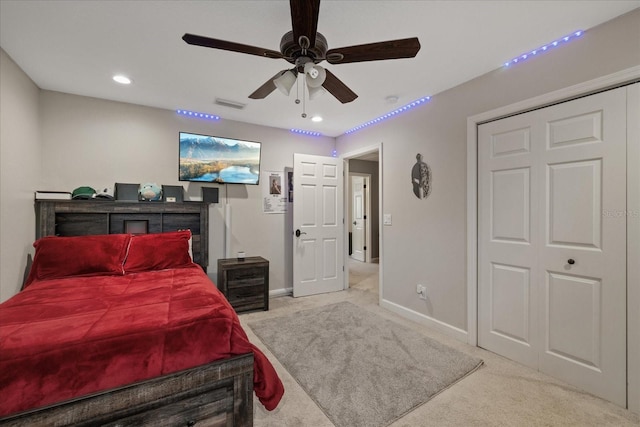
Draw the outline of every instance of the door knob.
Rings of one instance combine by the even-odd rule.
[[[305,232],[301,232],[298,228],[295,232],[296,237],[300,237],[301,234],[308,234]]]
[[[353,225],[357,225],[357,222],[355,221],[353,221]]]
[[[575,264],[575,260],[573,259],[568,259],[567,263],[571,265]]]

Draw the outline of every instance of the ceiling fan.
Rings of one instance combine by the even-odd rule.
[[[284,34],[281,40],[279,52],[268,49],[222,40],[187,33],[182,38],[187,44],[260,56],[275,59],[284,59],[293,64],[295,68],[280,71],[251,94],[248,98],[263,99],[277,88],[288,95],[299,74],[305,74],[310,99],[312,99],[325,89],[342,103],[347,103],[356,99],[357,95],[331,72],[316,64],[325,60],[334,65],[349,63],[415,57],[421,47],[417,37],[328,49],[327,39],[317,30],[320,0],[290,0],[292,30]]]

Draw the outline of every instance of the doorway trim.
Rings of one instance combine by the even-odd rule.
[[[477,263],[478,231],[478,141],[477,128],[480,124],[577,98],[640,80],[640,66],[635,66],[615,73],[532,98],[472,116],[467,118],[467,245],[467,343],[474,346],[478,345],[477,329],[478,325],[478,267]],[[630,338],[640,336],[640,315],[634,305],[640,304],[640,283],[632,281],[633,277],[640,277],[640,266],[636,263],[627,262],[627,344],[629,349],[627,355],[627,392],[628,408],[636,412],[640,412],[640,366],[631,366],[629,361],[640,360],[640,348],[629,346]],[[637,173],[627,173],[627,212],[640,212],[640,201],[636,196],[640,191]],[[628,150],[628,171],[640,169],[640,156],[637,155],[640,150],[637,134],[634,142],[628,134],[627,144]],[[627,244],[627,260],[640,258],[640,244],[632,245]],[[633,241],[634,228],[627,226],[627,242]],[[633,165],[631,157],[634,153],[637,164]]]
[[[382,221],[383,193],[383,142],[345,153],[340,156],[344,163],[343,169],[345,177],[349,177],[349,160],[357,158],[367,154],[378,152],[378,202],[379,242],[379,257],[380,261],[378,265],[379,271],[378,296],[378,306],[382,302],[383,292],[383,285],[384,237]],[[343,251],[344,271],[343,277],[345,290],[349,288],[349,273],[348,264],[349,260],[348,247],[348,227],[343,227],[345,235],[344,240],[345,247]],[[343,195],[345,198],[345,203],[343,203],[343,217],[345,221],[348,219],[348,200],[350,193],[347,189],[343,189]],[[347,179],[343,180],[343,186],[348,186]]]

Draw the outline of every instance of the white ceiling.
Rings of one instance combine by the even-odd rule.
[[[249,100],[248,95],[279,71],[292,67],[287,61],[187,45],[180,37],[187,32],[279,51],[280,37],[292,28],[288,1],[141,1],[24,1],[0,0],[0,45],[40,88],[44,89],[174,110],[185,109],[219,115],[223,118],[277,127],[312,130],[332,137],[424,96],[433,95],[497,68],[511,58],[578,30],[586,30],[640,6],[640,1],[593,0],[581,1],[351,1],[323,0],[320,7],[318,30],[328,39],[329,49],[373,42],[417,36],[422,46],[416,58],[337,65],[321,63],[360,96],[351,103],[342,105],[328,93],[305,104],[308,117],[318,114],[325,118],[320,124],[301,118],[302,106],[295,104],[295,88],[289,98],[276,90],[263,100]],[[247,108],[240,110],[214,105],[215,97],[245,103]],[[125,73],[135,81],[131,86],[119,86],[110,79],[114,73]],[[385,99],[390,96],[398,97],[397,103],[391,104]]]

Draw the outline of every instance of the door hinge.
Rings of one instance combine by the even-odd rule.
[[[367,218],[367,217],[365,214],[363,219],[366,220]]]
[[[365,252],[367,249],[367,248],[365,245],[363,249]]]

